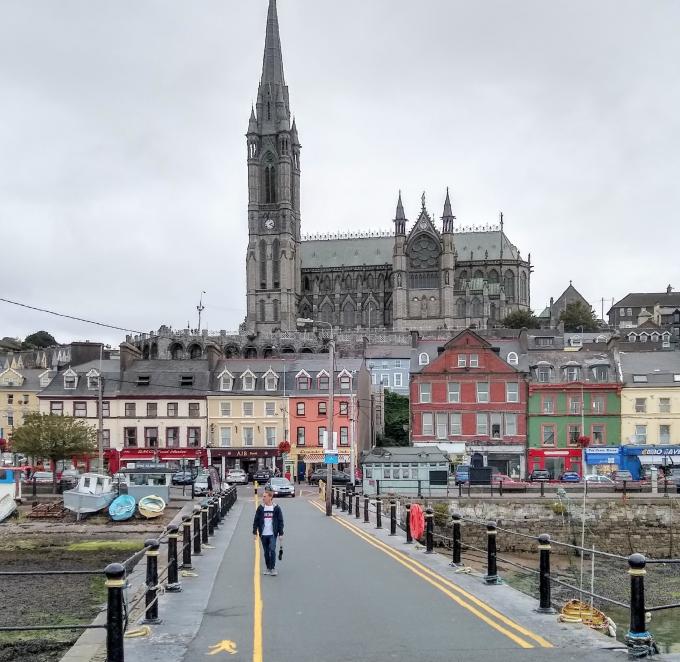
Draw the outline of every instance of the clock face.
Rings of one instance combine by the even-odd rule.
[[[427,221],[423,220],[420,223],[420,227],[423,229],[427,228],[428,224],[427,225]]]
[[[275,224],[274,220],[270,218],[269,218],[265,220],[264,225],[267,230],[271,230],[274,228]]]

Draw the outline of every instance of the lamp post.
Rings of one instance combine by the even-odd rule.
[[[330,329],[329,356],[329,392],[328,415],[327,448],[328,451],[334,451],[335,447],[333,435],[334,392],[334,365],[335,361],[334,356],[335,348],[334,344],[333,327],[331,323],[323,321],[318,321],[308,318],[297,318],[297,326],[303,326],[309,324],[326,324]],[[329,463],[327,467],[326,502],[326,516],[332,516],[332,473],[333,465]]]

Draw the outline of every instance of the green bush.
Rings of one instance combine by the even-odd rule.
[[[449,523],[450,516],[448,503],[436,503],[433,508],[434,512],[434,519],[435,525],[442,527],[446,527]]]

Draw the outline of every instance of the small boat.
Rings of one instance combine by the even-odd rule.
[[[129,519],[134,515],[136,507],[136,502],[133,496],[123,494],[114,499],[109,506],[109,514],[114,521],[124,521]]]
[[[79,520],[81,514],[88,514],[100,511],[108,507],[116,495],[113,486],[111,477],[102,474],[86,473],[80,477],[77,487],[71,490],[67,490],[63,493],[64,507],[77,515]]]
[[[17,509],[17,505],[14,498],[8,494],[4,494],[0,499],[0,522],[4,521],[12,515]]]
[[[562,622],[575,623],[582,623],[592,628],[603,632],[612,636],[616,636],[616,626],[612,620],[601,611],[583,602],[576,599],[572,599],[565,604],[560,612],[559,619]]]
[[[164,511],[166,507],[166,503],[160,496],[150,495],[140,499],[138,506],[140,514],[146,518],[152,518],[159,517]]]

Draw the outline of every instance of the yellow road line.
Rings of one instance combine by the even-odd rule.
[[[255,536],[254,545],[254,573],[253,578],[254,596],[253,619],[253,662],[262,662],[263,658],[262,627],[262,621],[263,607],[261,589],[261,566],[259,544],[258,538]],[[258,498],[256,494],[255,499],[255,506],[258,507]]]
[[[523,648],[533,648],[534,644],[525,640],[491,619],[495,618],[528,637],[534,639],[540,646],[548,648],[554,647],[548,641],[520,626],[510,619],[490,607],[485,603],[416,561],[380,541],[346,521],[334,517],[335,521],[365,541],[392,558],[418,576],[442,592],[448,597],[489,625],[509,638]],[[474,606],[470,602],[487,612],[489,616],[481,612]],[[324,509],[316,504],[311,504],[323,513]]]

